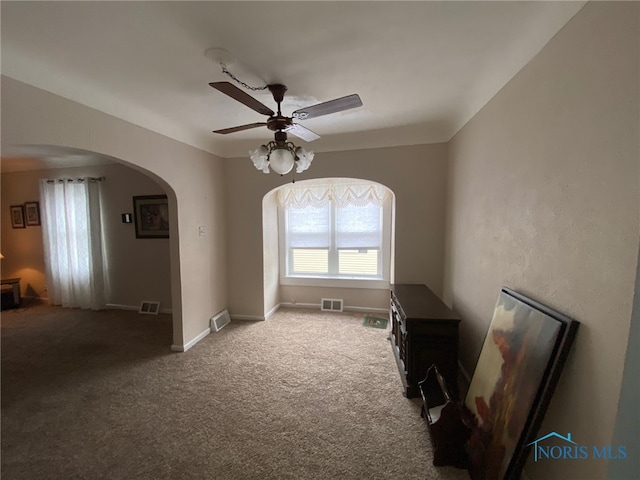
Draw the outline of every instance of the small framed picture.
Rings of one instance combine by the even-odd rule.
[[[25,210],[25,217],[27,226],[41,226],[40,217],[39,202],[25,202],[24,206]]]
[[[134,219],[136,238],[169,238],[169,225],[168,202],[166,195],[152,195],[148,196],[133,196]]]
[[[10,205],[11,219],[11,224],[13,228],[24,228],[26,227],[25,223],[24,208],[22,205]]]

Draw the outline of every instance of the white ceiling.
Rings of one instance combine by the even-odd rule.
[[[225,157],[246,155],[248,150],[273,138],[265,127],[223,136],[210,131],[265,120],[261,115],[208,86],[209,82],[229,80],[218,65],[203,54],[209,47],[221,47],[229,51],[237,61],[228,68],[244,82],[256,86],[278,82],[289,86],[282,109],[285,116],[299,108],[357,92],[365,105],[361,108],[299,122],[323,137],[310,144],[294,139],[295,143],[317,151],[341,150],[447,141],[519,71],[586,2],[558,1],[388,2],[241,2],[5,2],[1,2],[2,74],[52,92],[188,144]],[[248,92],[275,111],[275,104],[268,91]]]

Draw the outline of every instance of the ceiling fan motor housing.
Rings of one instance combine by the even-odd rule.
[[[287,133],[279,130],[275,132],[275,142],[279,145],[285,144],[287,141]]]
[[[267,128],[272,131],[276,131],[276,135],[280,131],[284,130],[288,127],[292,125],[292,119],[281,115],[270,117],[267,121]]]

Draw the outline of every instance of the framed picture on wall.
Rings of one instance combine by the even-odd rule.
[[[25,210],[25,217],[27,226],[37,226],[41,225],[40,218],[39,202],[25,202],[24,206]]]
[[[136,238],[169,238],[169,217],[167,195],[150,195],[148,196],[133,196],[134,219]]]
[[[10,205],[11,220],[11,224],[13,228],[24,228],[26,227],[25,223],[24,208],[22,205]]]

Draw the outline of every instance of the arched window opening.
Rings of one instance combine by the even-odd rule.
[[[348,285],[372,288],[387,288],[390,280],[393,193],[386,187],[370,181],[340,178],[310,180],[281,187],[277,192],[279,225],[280,275],[280,285],[324,285],[329,286]]]

